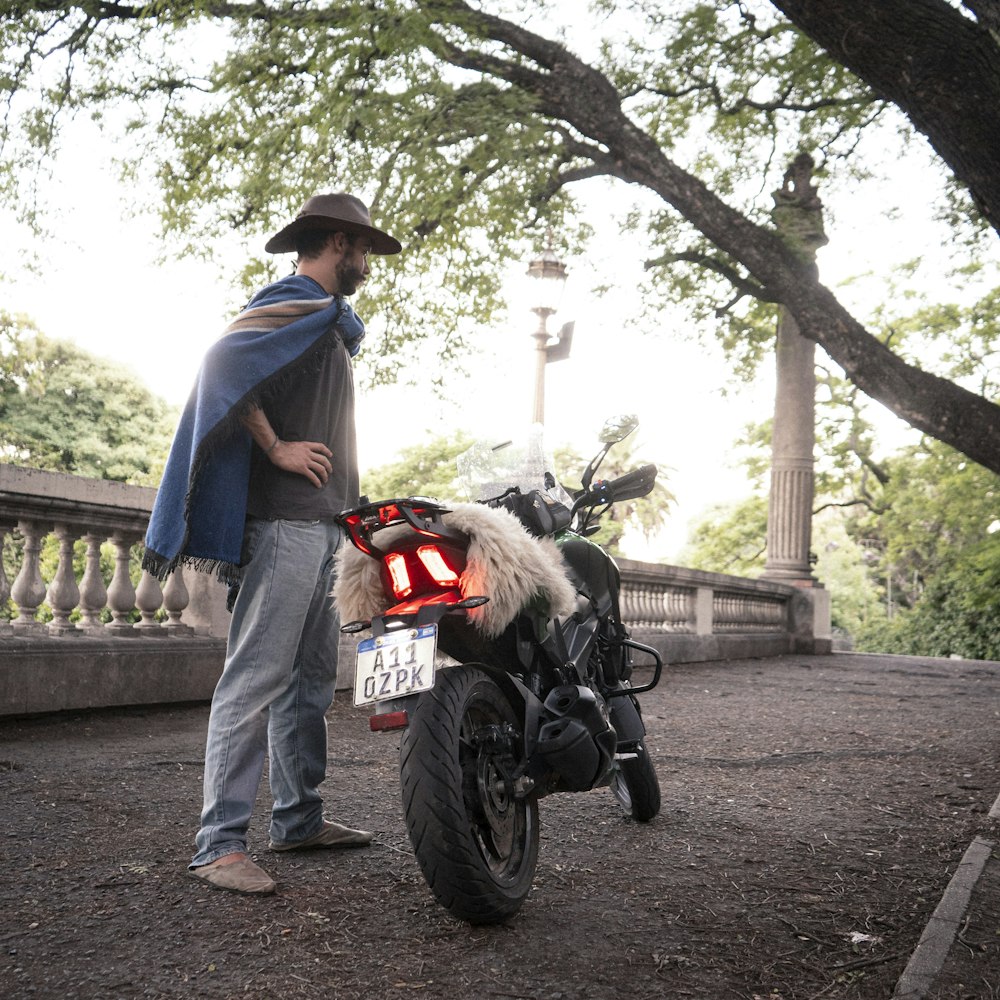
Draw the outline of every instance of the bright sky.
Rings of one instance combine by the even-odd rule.
[[[641,271],[643,250],[631,233],[603,242],[601,255],[573,265],[559,312],[550,322],[550,330],[571,319],[576,325],[571,358],[547,367],[546,428],[549,447],[569,443],[588,453],[606,416],[631,411],[640,417],[638,457],[659,463],[679,502],[657,543],[628,552],[638,558],[675,558],[685,540],[688,523],[714,501],[738,499],[749,493],[743,471],[733,463],[732,442],[748,421],[767,418],[774,402],[770,370],[751,387],[723,396],[727,371],[720,350],[688,342],[681,314],[654,331],[621,322]],[[28,236],[0,214],[0,275],[0,305],[31,316],[48,336],[73,340],[91,352],[129,364],[154,392],[177,404],[184,403],[203,351],[243,302],[230,288],[230,276],[242,262],[239,248],[217,254],[217,266],[191,261],[157,263],[160,251],[150,222],[128,221],[104,144],[89,125],[80,122],[66,145],[73,153],[58,164],[50,195],[58,238],[44,246],[44,274],[28,275],[20,264]],[[358,407],[362,462],[372,467],[393,458],[396,451],[458,424],[483,437],[510,437],[510,426],[526,424],[530,415],[534,365],[532,337],[537,320],[523,301],[516,302],[513,279],[509,313],[482,334],[482,362],[473,378],[452,382],[449,402],[436,401],[429,391],[391,388],[365,393]],[[870,268],[884,277],[892,260],[904,260],[941,242],[928,220],[918,182],[905,216],[889,226],[877,219],[887,189],[873,190],[831,207],[826,227],[832,243],[819,256],[822,279],[831,287]],[[880,281],[869,280],[843,293],[849,307],[881,291]],[[902,424],[890,415],[883,421],[887,444],[898,445]],[[586,289],[611,278],[618,289],[601,300],[592,299]],[[921,176],[919,163],[907,172],[910,179]]]

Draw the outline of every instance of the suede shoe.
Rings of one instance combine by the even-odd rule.
[[[278,843],[271,841],[268,846],[272,851],[281,852],[285,851],[368,846],[373,841],[373,833],[366,831],[353,829],[325,819],[322,828],[314,835],[302,841],[291,843]]]
[[[247,857],[238,861],[226,864],[213,863],[188,870],[191,876],[216,888],[249,895],[264,895],[274,893],[277,885],[264,870]]]

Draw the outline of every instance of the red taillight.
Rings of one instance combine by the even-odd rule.
[[[410,595],[413,591],[404,555],[400,553],[391,553],[384,560],[389,573],[392,587],[396,598],[400,600]]]
[[[422,563],[436,583],[443,587],[452,587],[459,585],[459,576],[446,562],[437,546],[433,545],[426,545],[418,548],[417,553]]]

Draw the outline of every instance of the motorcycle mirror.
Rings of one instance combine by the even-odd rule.
[[[612,445],[621,441],[635,431],[639,423],[638,418],[633,414],[623,414],[608,419],[603,426],[600,433],[599,439],[603,444]]]
[[[582,476],[582,485],[585,490],[589,487],[597,469],[612,446],[622,440],[634,431],[638,426],[638,418],[633,414],[625,414],[609,418],[602,427],[599,438],[603,446],[597,455],[589,463]]]

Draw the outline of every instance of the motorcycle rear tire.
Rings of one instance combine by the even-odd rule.
[[[647,748],[644,743],[635,748],[635,756],[619,761],[618,768],[612,780],[611,787],[612,793],[622,806],[638,822],[649,822],[659,813],[661,805],[661,796],[658,778]]]
[[[402,738],[400,751],[402,798],[409,835],[418,864],[437,901],[455,917],[477,925],[503,921],[518,911],[531,888],[539,847],[538,805],[535,797],[515,798],[510,776],[520,738],[497,737],[500,733],[520,730],[520,721],[500,687],[483,670],[466,666],[441,670],[433,689],[420,696]]]

